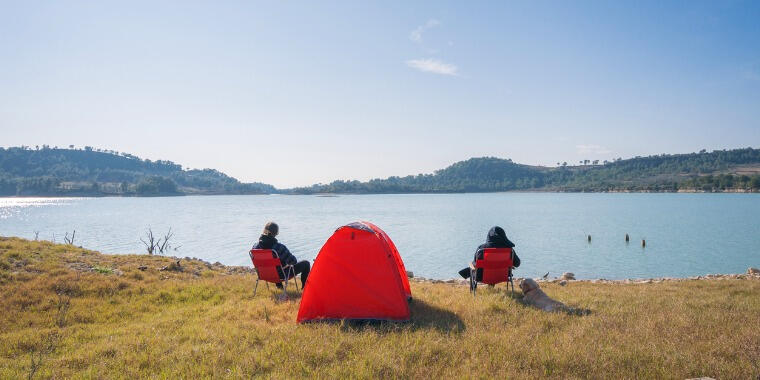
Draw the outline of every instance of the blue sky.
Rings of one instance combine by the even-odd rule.
[[[0,145],[88,145],[132,153],[149,159],[169,159],[190,168],[213,167],[245,181],[261,181],[284,187],[343,179],[362,179],[430,172],[471,156],[499,156],[531,165],[654,154],[760,146],[760,1],[510,2],[185,2],[82,2],[0,1]]]

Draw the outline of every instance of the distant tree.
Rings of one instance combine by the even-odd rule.
[[[747,175],[742,175],[738,178],[738,182],[740,182],[742,188],[749,188],[750,186],[751,177],[750,177]]]
[[[760,189],[760,175],[754,175],[751,180],[750,183],[750,187],[755,190]]]
[[[74,149],[75,146],[73,145],[69,145],[69,149]]]
[[[177,184],[171,179],[159,176],[152,176],[147,178],[146,178],[139,182],[136,187],[136,192],[141,195],[173,194],[178,193]]]

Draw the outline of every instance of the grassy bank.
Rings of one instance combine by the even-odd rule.
[[[412,323],[359,326],[342,323],[297,325],[298,294],[293,293],[290,301],[276,302],[274,293],[264,289],[254,298],[252,292],[255,275],[242,269],[182,259],[179,266],[170,258],[140,255],[106,255],[70,246],[0,237],[0,378],[26,378],[33,372],[34,378],[65,377],[110,378],[285,377],[318,376],[326,378],[365,377],[436,377],[677,378],[708,376],[719,378],[755,378],[760,375],[760,280],[756,278],[631,284],[572,283],[565,287],[543,283],[542,288],[551,296],[570,305],[592,310],[588,316],[541,312],[505,295],[503,285],[494,289],[482,288],[475,300],[464,286],[435,283],[413,283]]]

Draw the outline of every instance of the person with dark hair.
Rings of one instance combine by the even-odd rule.
[[[257,243],[253,244],[253,249],[273,249],[273,258],[279,258],[283,266],[288,265],[292,265],[296,276],[300,273],[301,277],[302,288],[305,286],[310,270],[310,262],[306,260],[299,261],[288,249],[284,244],[278,242],[276,238],[278,234],[279,228],[277,224],[273,222],[268,222],[265,226],[263,231]],[[290,279],[280,272],[280,277],[285,280]],[[282,289],[282,284],[278,282],[277,287]]]
[[[488,231],[486,242],[478,247],[474,255],[473,264],[477,260],[483,258],[484,248],[512,248],[512,253],[513,267],[515,268],[520,266],[520,260],[514,249],[515,245],[507,237],[504,230],[498,226],[494,226]],[[471,271],[470,267],[466,267],[458,272],[463,278],[468,279],[471,275]],[[482,281],[482,269],[477,269],[476,280],[478,281]]]

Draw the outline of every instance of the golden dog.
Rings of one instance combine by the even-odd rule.
[[[544,311],[551,312],[564,312],[582,315],[590,313],[590,311],[569,307],[561,302],[554,300],[541,290],[537,282],[533,279],[527,278],[520,281],[519,286],[524,295],[523,302],[531,305]]]

